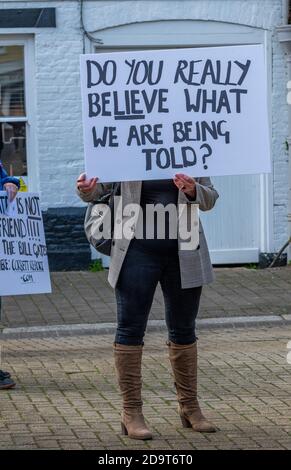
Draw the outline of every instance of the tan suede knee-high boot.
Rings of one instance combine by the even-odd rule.
[[[123,400],[123,408],[121,422],[122,433],[133,439],[145,440],[152,439],[152,435],[145,423],[144,417],[142,413],[142,403],[141,394],[142,382],[141,373],[142,351],[143,346],[131,346],[115,343],[114,348],[115,365],[120,389]]]
[[[201,411],[197,397],[197,346],[196,342],[188,345],[180,345],[172,342],[168,342],[169,350],[169,355],[174,375],[179,405],[179,411],[183,427],[192,427],[194,431],[201,432],[216,432],[217,428],[204,417]]]

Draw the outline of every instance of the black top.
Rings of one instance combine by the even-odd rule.
[[[165,179],[161,180],[151,180],[142,182],[141,201],[141,206],[143,207],[147,204],[153,204],[160,203],[165,206],[170,203],[177,205],[178,193],[178,188],[174,183],[172,179]]]
[[[140,203],[143,213],[143,231],[138,232],[133,242],[138,245],[138,246],[151,251],[166,253],[173,250],[177,250],[177,225],[174,218],[172,219],[169,216],[169,212],[165,210],[165,238],[158,238],[157,227],[157,216],[151,217],[146,217],[146,208],[149,204],[154,206],[159,203],[166,207],[169,204],[174,204],[177,208],[178,196],[178,189],[171,178],[167,180],[151,180],[142,182],[141,198]],[[151,238],[147,238],[146,229],[152,233]],[[170,228],[169,223],[171,219],[175,225],[174,224],[170,233]],[[138,238],[140,233],[142,234],[142,238]],[[176,238],[169,238],[174,235]],[[163,220],[162,216],[159,220]]]

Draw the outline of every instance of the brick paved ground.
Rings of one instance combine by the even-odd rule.
[[[200,362],[200,385],[199,392],[205,413],[222,429],[218,433],[211,435],[196,434],[190,429],[182,429],[176,410],[176,402],[163,334],[155,333],[148,335],[145,347],[144,370],[145,385],[144,390],[145,414],[156,439],[144,443],[130,440],[119,433],[119,412],[120,404],[114,372],[111,347],[112,335],[62,338],[11,340],[2,343],[2,367],[12,370],[18,382],[18,387],[11,391],[0,392],[0,448],[9,449],[173,449],[291,449],[291,366],[286,362],[287,342],[291,340],[291,327],[263,328],[202,331],[199,336]]]
[[[65,324],[111,322],[115,320],[115,303],[114,294],[107,282],[107,271],[98,273],[84,272],[60,272],[52,274],[53,293],[49,295],[19,296],[3,298],[4,310],[3,320],[5,326],[10,327]],[[216,268],[216,282],[204,288],[199,317],[206,318],[234,316],[262,315],[279,314],[277,315],[291,314],[291,266],[286,267],[260,270],[241,268]],[[163,301],[159,288],[155,297],[150,319],[160,319],[164,318]]]

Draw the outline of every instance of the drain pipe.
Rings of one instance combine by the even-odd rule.
[[[291,234],[291,95],[291,29],[291,24],[288,24],[289,10],[289,0],[283,0],[282,5],[282,19],[283,23],[282,26],[277,27],[278,38],[280,43],[283,45],[286,53],[288,79],[288,84],[286,84],[286,97],[289,91],[287,100],[288,104],[288,135],[287,139],[288,145],[288,185],[288,232],[289,242],[287,246],[289,245],[287,253],[289,263],[291,260],[291,246],[290,242]]]

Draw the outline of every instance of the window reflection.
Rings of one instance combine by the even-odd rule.
[[[27,175],[26,154],[25,124],[24,122],[7,122],[5,123],[1,123],[0,142],[0,159],[3,163],[4,167],[9,174],[16,176],[23,176]]]
[[[23,46],[0,46],[0,117],[8,116],[10,117],[17,116],[25,116],[24,91],[24,53]]]
[[[24,46],[0,45],[0,147],[0,158],[6,170],[10,175],[17,176],[27,176],[26,138],[26,122],[20,122],[19,117],[25,118],[24,74]],[[5,120],[9,117],[9,122]]]

